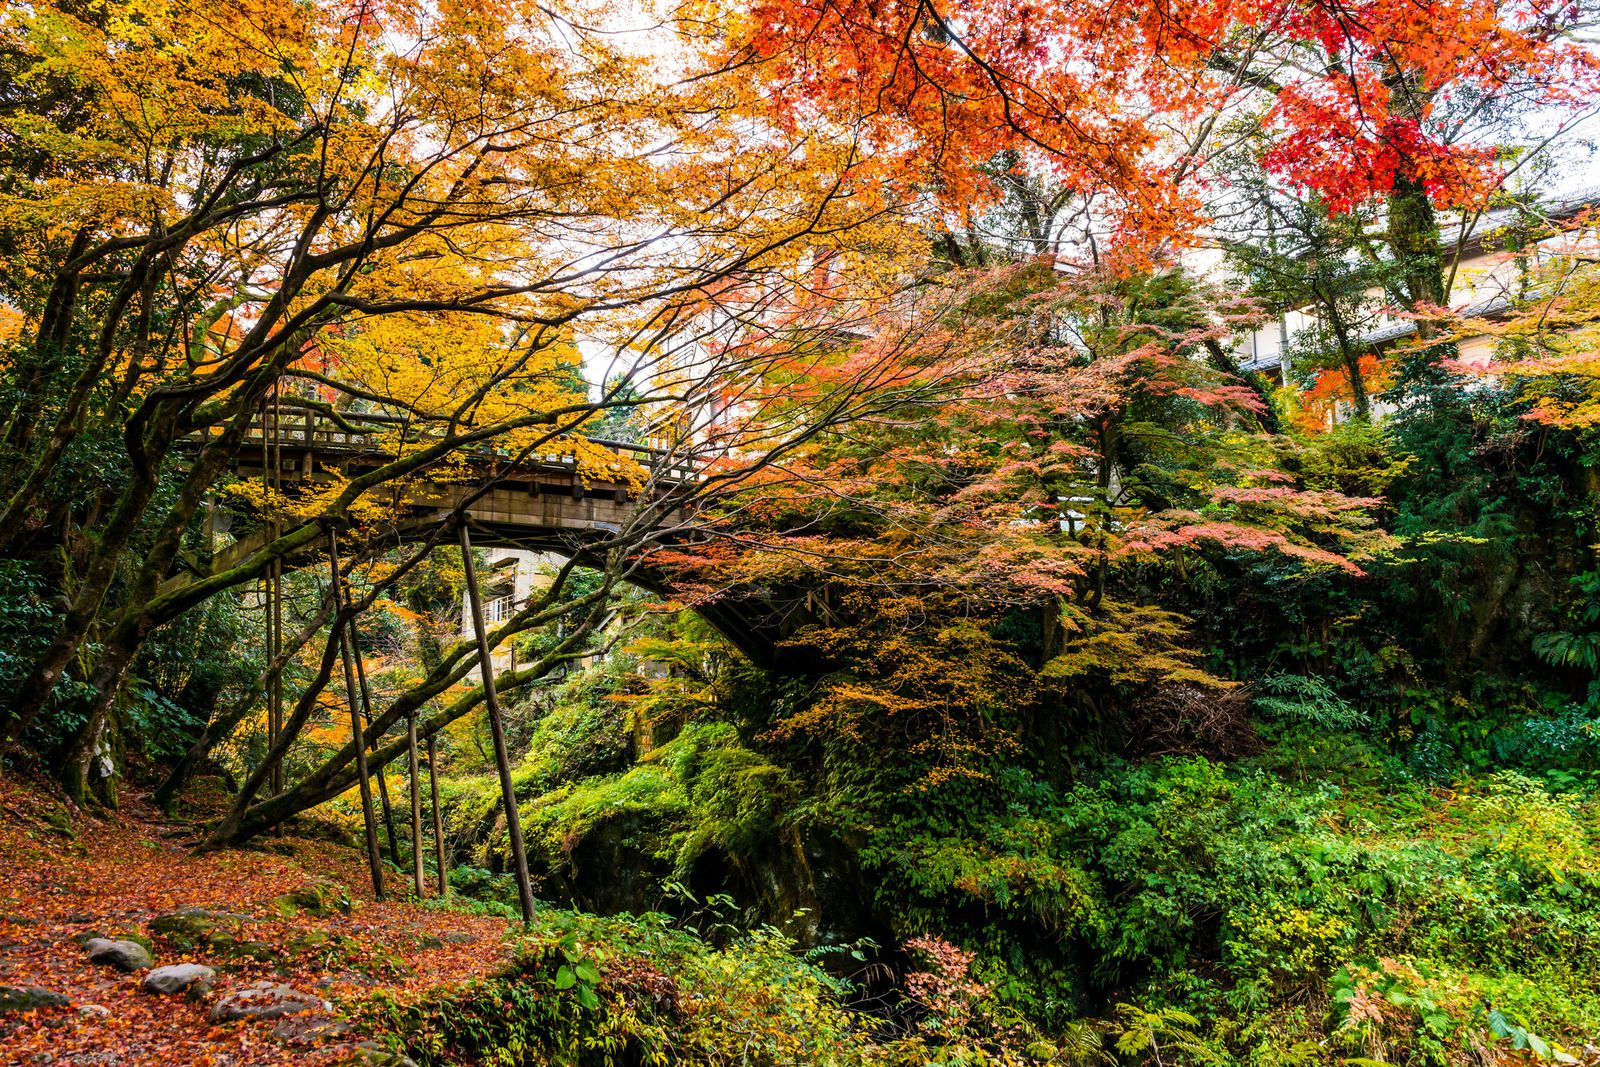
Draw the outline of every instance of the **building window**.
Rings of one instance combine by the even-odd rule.
[[[515,614],[515,594],[507,594],[490,600],[485,607],[486,623],[495,624],[503,622]]]

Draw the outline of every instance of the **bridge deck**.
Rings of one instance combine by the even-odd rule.
[[[493,478],[492,484],[465,510],[485,547],[537,547],[570,551],[626,525],[638,504],[620,461],[606,476],[581,469],[574,454],[542,453],[517,464],[503,451],[486,448],[467,452],[474,474],[460,481],[407,478],[402,485],[375,488],[366,499],[391,503],[396,517],[383,532],[397,542],[418,539]],[[277,411],[259,412],[234,460],[234,472],[242,477],[269,479],[276,465],[279,483],[289,486],[331,482],[371,471],[390,461],[397,433],[412,441],[427,440],[401,419],[380,414],[350,415],[341,423],[309,408],[285,404]],[[589,439],[607,448],[634,455],[658,490],[698,479],[694,465],[659,448],[631,443]],[[207,567],[190,561],[189,573],[176,575],[165,584],[162,591],[236,566],[269,542],[267,529],[244,532],[231,544],[217,550]]]
[[[502,451],[483,449],[468,453],[477,472],[470,482],[407,480],[403,487],[376,488],[370,498],[383,500],[387,491],[396,517],[380,534],[396,543],[421,539],[490,478],[493,484],[465,510],[474,528],[474,542],[484,547],[524,547],[572,554],[626,525],[639,503],[618,462],[609,478],[581,469],[574,455],[549,453],[516,464]],[[284,404],[276,415],[269,411],[257,417],[234,461],[237,475],[267,479],[276,464],[280,482],[290,485],[330,482],[378,468],[393,456],[387,447],[397,433],[413,433],[400,418],[367,414],[349,416],[346,427],[311,409]],[[752,659],[768,667],[776,664],[779,637],[797,626],[797,603],[776,604],[752,590],[742,595],[699,606],[696,610]],[[631,453],[649,473],[652,492],[699,480],[697,466],[664,449],[630,443],[590,439],[612,450]],[[162,592],[237,566],[269,542],[269,530],[262,528],[242,533],[232,543],[215,551],[208,562],[188,561],[188,570],[167,580]],[[291,568],[315,561],[324,546],[312,545],[286,562]]]

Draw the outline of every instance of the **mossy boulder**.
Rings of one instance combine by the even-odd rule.
[[[354,903],[343,887],[331,881],[319,880],[309,882],[292,892],[273,899],[273,907],[281,914],[289,918],[303,913],[317,916],[348,916],[353,911]]]
[[[70,1003],[69,998],[60,993],[37,986],[18,986],[0,985],[0,1013],[23,1012],[56,1007],[65,1007]]]
[[[161,915],[151,920],[147,928],[152,935],[163,939],[182,950],[208,949],[225,951],[238,941],[246,916],[194,907],[186,907],[174,912]]]
[[[293,953],[311,952],[324,949],[334,942],[334,936],[326,931],[317,929],[310,929],[295,932],[286,943],[286,948]]]
[[[337,1061],[334,1067],[417,1067],[415,1061],[401,1053],[386,1048],[376,1043],[364,1043],[353,1048],[342,1058]]]

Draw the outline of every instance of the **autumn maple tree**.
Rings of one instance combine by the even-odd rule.
[[[1037,261],[989,272],[951,272],[895,303],[875,305],[862,337],[829,332],[811,344],[833,355],[808,380],[819,384],[863,359],[891,359],[899,370],[881,413],[817,437],[721,495],[712,543],[672,554],[684,573],[681,588],[712,600],[749,595],[795,599],[788,629],[792,653],[838,675],[824,697],[773,728],[775,733],[900,731],[947,776],[1000,743],[985,708],[1027,706],[1051,692],[1113,705],[1167,685],[1225,689],[1231,684],[1202,668],[1184,619],[1148,589],[1150,575],[1202,564],[1207,554],[1273,554],[1311,572],[1329,568],[1352,574],[1387,542],[1369,514],[1374,501],[1307,486],[1288,465],[1290,442],[1265,428],[1268,401],[1212,350],[1256,314],[1250,305],[1173,270],[1150,276],[1061,271]],[[803,400],[785,387],[782,400],[755,406],[738,430],[756,439]],[[1029,662],[994,632],[1008,618],[1038,629],[1036,662]]]
[[[5,233],[8,397],[0,527],[6,551],[45,561],[45,594],[65,606],[34,649],[7,712],[6,735],[19,738],[53,698],[80,705],[81,725],[57,755],[76,792],[83,793],[111,703],[150,632],[207,598],[263,575],[280,559],[383,509],[373,496],[468,449],[575,451],[606,468],[626,460],[584,446],[577,432],[615,399],[590,397],[575,373],[574,323],[626,311],[614,330],[658,338],[705,303],[714,283],[790,269],[817,249],[848,244],[855,227],[883,224],[890,188],[844,130],[751,138],[761,124],[749,84],[730,78],[670,83],[652,60],[586,28],[585,15],[533,5],[210,4],[182,1],[129,10],[44,4],[8,10],[1,25],[11,78],[3,133],[10,177],[0,207]],[[359,409],[396,420],[390,463],[288,502],[265,484],[244,493],[281,534],[228,571],[173,587],[199,521],[254,422],[287,400],[336,421]],[[694,370],[667,377],[656,399],[683,398]],[[643,378],[659,352],[643,343],[630,369]]]
[[[1354,5],[1305,0],[1257,3],[1216,0],[1192,4],[979,2],[950,7],[926,0],[888,4],[769,0],[728,21],[709,62],[753,69],[771,86],[780,115],[797,124],[819,115],[844,116],[865,128],[886,151],[937,161],[943,201],[970,226],[974,209],[1041,173],[1092,213],[1103,245],[1134,259],[1193,244],[1198,228],[1232,195],[1225,160],[1240,142],[1251,142],[1257,163],[1281,186],[1309,195],[1324,213],[1379,208],[1373,240],[1388,245],[1395,269],[1394,302],[1408,311],[1446,305],[1447,249],[1441,246],[1438,210],[1484,207],[1510,166],[1500,153],[1502,120],[1510,112],[1576,116],[1585,111],[1600,81],[1593,52],[1571,32],[1584,24],[1582,5],[1544,0],[1506,5],[1477,0],[1409,6],[1378,0]],[[1037,201],[1049,211],[1062,202],[1049,193]],[[1425,336],[1436,329],[1425,316],[1418,321]]]

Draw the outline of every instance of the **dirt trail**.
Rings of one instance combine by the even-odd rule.
[[[136,797],[111,817],[66,820],[59,805],[36,787],[0,776],[0,985],[40,987],[66,996],[68,1005],[0,1014],[0,1064],[109,1065],[199,1064],[244,1065],[385,1062],[360,1048],[370,1037],[340,1021],[362,998],[379,989],[401,992],[452,984],[492,971],[505,956],[506,921],[435,909],[404,901],[373,901],[356,853],[339,845],[293,837],[275,838],[254,850],[192,855],[188,827],[168,821]],[[155,995],[140,989],[144,972],[126,973],[89,960],[79,941],[91,935],[130,936],[149,942],[156,966],[195,962],[217,969],[215,988],[200,998]],[[267,979],[330,1001],[331,1010],[266,1021],[212,1023],[210,1011],[230,992]],[[175,932],[151,921],[187,908],[207,912]]]

